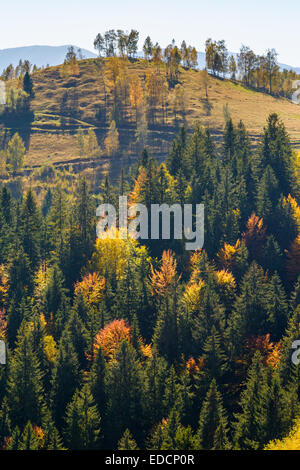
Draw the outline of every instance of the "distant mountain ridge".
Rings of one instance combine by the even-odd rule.
[[[0,73],[10,64],[17,66],[20,60],[28,60],[33,64],[35,64],[39,67],[50,65],[51,66],[63,64],[69,45],[53,46],[33,45],[35,46],[28,46],[4,49],[0,50]],[[205,52],[198,52],[198,67],[201,69],[205,68]],[[291,69],[300,75],[300,67],[297,67],[279,63],[280,70],[286,69],[290,70]],[[84,58],[97,58],[96,54],[86,49],[81,49]],[[139,51],[137,55],[139,57],[144,57],[143,52]],[[231,53],[236,59],[237,53],[228,52],[231,56]],[[77,50],[79,46],[72,46]]]
[[[20,60],[28,60],[39,67],[50,65],[49,66],[63,64],[69,45],[55,46],[43,46],[35,45],[33,46],[28,46],[5,49],[0,50],[0,73],[9,65],[17,66]],[[85,49],[81,49],[84,58],[93,58],[97,57],[95,53]],[[78,47],[73,46],[77,51]]]

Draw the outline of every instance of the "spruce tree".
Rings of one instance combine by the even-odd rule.
[[[96,406],[93,401],[93,398],[90,392],[87,383],[81,390],[76,392],[71,402],[67,407],[64,432],[64,437],[67,447],[72,450],[92,450],[96,448],[99,442],[100,424],[100,417]]]
[[[215,380],[213,380],[207,393],[201,409],[199,421],[199,427],[197,433],[198,448],[209,450],[213,449],[218,450],[223,450],[227,448],[228,444],[228,426],[226,413],[223,406],[222,397],[219,391]]]
[[[118,444],[118,450],[122,451],[126,450],[131,451],[135,450],[139,450],[136,443],[128,429],[126,429],[123,435]]]
[[[18,334],[15,351],[9,362],[9,368],[7,382],[7,401],[10,411],[10,418],[13,426],[17,426],[24,427],[29,421],[40,427],[45,410],[45,401],[44,392],[42,384],[43,375],[36,355],[33,348],[33,341],[30,329],[23,324],[20,329]]]
[[[55,422],[59,430],[61,429],[63,418],[67,405],[71,401],[76,389],[81,385],[82,374],[79,365],[78,359],[72,340],[70,333],[67,330],[62,336],[59,347],[57,362],[53,371],[52,382],[51,400]]]
[[[134,435],[138,436],[141,442],[145,431],[144,424],[143,388],[141,367],[137,359],[135,350],[127,341],[123,341],[117,354],[116,359],[111,365],[108,377],[107,386],[110,391],[110,396],[108,410],[108,429],[106,437],[112,445],[117,443],[127,428],[131,430]]]

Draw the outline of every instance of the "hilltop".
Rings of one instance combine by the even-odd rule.
[[[160,160],[165,158],[169,150],[170,144],[176,135],[180,126],[184,125],[190,130],[198,123],[209,126],[214,137],[218,140],[224,124],[224,105],[235,123],[241,120],[245,123],[254,145],[261,134],[268,115],[273,112],[278,113],[285,125],[295,148],[300,147],[300,108],[284,98],[277,98],[244,86],[239,82],[208,76],[204,80],[202,71],[180,67],[177,86],[166,87],[165,70],[157,70],[155,66],[142,59],[138,59],[124,63],[118,58],[114,63],[109,59],[86,59],[78,61],[76,74],[67,73],[64,66],[53,66],[33,73],[34,95],[30,105],[35,117],[28,129],[24,130],[17,128],[10,130],[23,132],[26,137],[27,152],[24,164],[26,173],[30,174],[30,168],[40,167],[44,165],[67,166],[72,163],[72,171],[79,172],[96,166],[102,174],[110,168],[114,177],[119,173],[122,166],[126,169],[136,160],[141,150],[136,144],[136,126],[135,111],[130,100],[130,84],[137,80],[140,85],[146,113],[148,117],[146,95],[149,91],[148,77],[152,74],[161,81],[164,104],[160,110],[160,102],[153,107],[154,118],[148,119],[147,146],[152,154]],[[96,132],[101,155],[94,158],[80,155],[77,142],[76,134],[81,127],[85,132],[90,128]],[[112,115],[115,110],[115,100],[120,99],[118,114],[120,118],[117,127],[119,133],[120,147],[115,156],[108,156],[104,142]],[[115,73],[117,77],[115,84],[113,77]]]

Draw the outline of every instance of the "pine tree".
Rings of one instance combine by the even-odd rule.
[[[136,443],[128,429],[126,429],[123,435],[118,444],[118,450],[124,451],[125,450],[131,451],[135,450],[139,450]]]
[[[260,353],[256,353],[248,370],[246,385],[244,390],[241,392],[240,403],[241,412],[235,415],[236,421],[234,424],[234,444],[235,448],[247,450],[252,449],[257,449],[261,448],[264,442],[263,422],[264,416],[263,402],[264,398],[263,393],[266,378],[266,374],[262,364]]]
[[[266,226],[272,231],[276,228],[277,221],[274,217],[279,195],[278,190],[278,181],[272,168],[268,165],[266,168],[258,185],[257,192],[257,212],[258,216],[262,218]]]
[[[145,366],[145,392],[147,399],[145,404],[146,410],[147,421],[150,427],[162,419],[164,415],[164,407],[162,402],[162,398],[164,394],[167,375],[167,364],[163,357],[158,355],[157,351],[154,348],[152,357],[147,360]]]
[[[60,436],[57,429],[54,424],[54,422],[50,414],[51,413],[47,413],[42,424],[43,434],[44,432],[43,446],[43,450],[64,450],[61,437]]]
[[[23,247],[25,253],[28,257],[31,267],[33,270],[37,267],[40,257],[40,251],[41,235],[40,231],[41,221],[41,216],[33,193],[31,189],[27,193],[21,208],[21,213],[20,236]]]
[[[20,442],[19,442],[18,446],[18,450],[39,450],[40,448],[40,443],[35,433],[31,423],[29,422],[28,422],[21,436]]]
[[[24,427],[29,420],[36,425],[40,426],[41,424],[45,409],[44,392],[42,385],[43,374],[40,369],[40,365],[33,348],[32,336],[29,329],[22,325],[19,331],[17,339],[16,346],[13,356],[10,360],[7,382],[7,400],[10,411],[10,418],[13,426],[17,426]]]
[[[60,343],[57,362],[53,371],[52,382],[51,400],[55,422],[59,430],[61,429],[63,418],[67,405],[71,400],[76,390],[80,386],[82,375],[79,366],[78,359],[70,334],[67,330],[62,336]]]
[[[0,448],[2,448],[6,439],[11,435],[11,423],[9,415],[10,415],[10,410],[8,404],[7,399],[4,399],[1,406],[0,413]]]
[[[235,150],[235,136],[236,132],[231,118],[230,118],[226,120],[223,137],[223,150],[224,160],[223,160],[225,164],[228,163],[232,162]]]
[[[270,283],[269,313],[268,318],[270,325],[270,330],[272,334],[272,338],[276,341],[281,339],[287,325],[288,317],[288,304],[285,292],[279,276],[276,272],[272,277]]]
[[[188,176],[188,166],[185,160],[186,136],[186,130],[183,128],[181,128],[178,136],[173,142],[171,150],[167,160],[167,165],[169,170],[172,175],[176,176],[179,170],[182,169],[185,175]]]
[[[142,440],[143,433],[145,432],[144,424],[143,389],[141,371],[141,367],[137,360],[135,350],[127,341],[123,341],[117,354],[116,359],[112,364],[109,373],[107,386],[110,391],[110,396],[107,421],[109,428],[106,437],[112,443],[117,443],[127,428],[132,430],[133,435],[139,436],[139,440]]]
[[[213,326],[210,333],[205,342],[203,348],[204,353],[203,357],[207,371],[211,380],[214,379],[219,383],[224,379],[225,374],[229,372],[228,358],[222,347],[221,337],[216,330],[215,326]]]
[[[49,187],[44,197],[42,205],[42,213],[44,217],[47,217],[52,205],[53,197],[51,189]]]
[[[27,70],[24,76],[23,83],[23,89],[30,97],[34,97],[33,84],[32,78],[31,77]]]
[[[101,347],[97,351],[95,359],[91,369],[90,375],[89,377],[90,389],[99,412],[102,420],[105,420],[107,409],[107,394],[106,385],[107,369],[103,353]]]
[[[76,392],[71,402],[67,407],[66,416],[66,423],[64,431],[64,437],[68,448],[74,450],[91,450],[96,448],[98,443],[100,430],[100,417],[96,406],[93,401],[93,398],[89,390],[88,385],[85,385],[82,390]]]
[[[270,306],[269,302],[270,298],[270,286],[261,267],[254,262],[243,278],[240,289],[241,291],[235,302],[232,314],[229,319],[229,324],[230,340],[234,346],[240,347],[244,339],[253,336],[266,334],[270,331],[271,321],[269,313]]]
[[[219,450],[225,450],[229,446],[228,437],[227,420],[226,413],[223,407],[222,398],[215,380],[213,380],[208,391],[200,412],[199,425],[197,436],[198,444],[199,448],[208,450],[212,449]]]
[[[294,183],[294,178],[292,166],[292,151],[289,138],[283,123],[279,119],[278,114],[270,114],[267,121],[267,127],[264,129],[264,133],[261,139],[259,150],[259,154],[261,162],[261,167],[263,171],[269,164],[272,168],[279,183],[279,191],[285,195],[291,193]]]

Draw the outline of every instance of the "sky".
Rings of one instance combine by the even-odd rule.
[[[300,13],[300,0],[145,0],[25,0],[14,0],[8,1],[0,0],[1,25],[0,30],[0,49],[32,45],[58,45],[73,44],[82,48],[93,50],[93,41],[97,33],[112,29],[137,29],[140,33],[140,50],[146,36],[150,35],[151,39],[164,47],[174,38],[179,45],[183,39],[200,51],[204,51],[206,39],[210,37],[216,40],[225,39],[228,49],[233,52],[237,52],[242,44],[249,46],[258,54],[262,54],[269,48],[275,48],[279,55],[278,60],[282,63],[300,67],[299,47],[300,33],[299,23]]]

